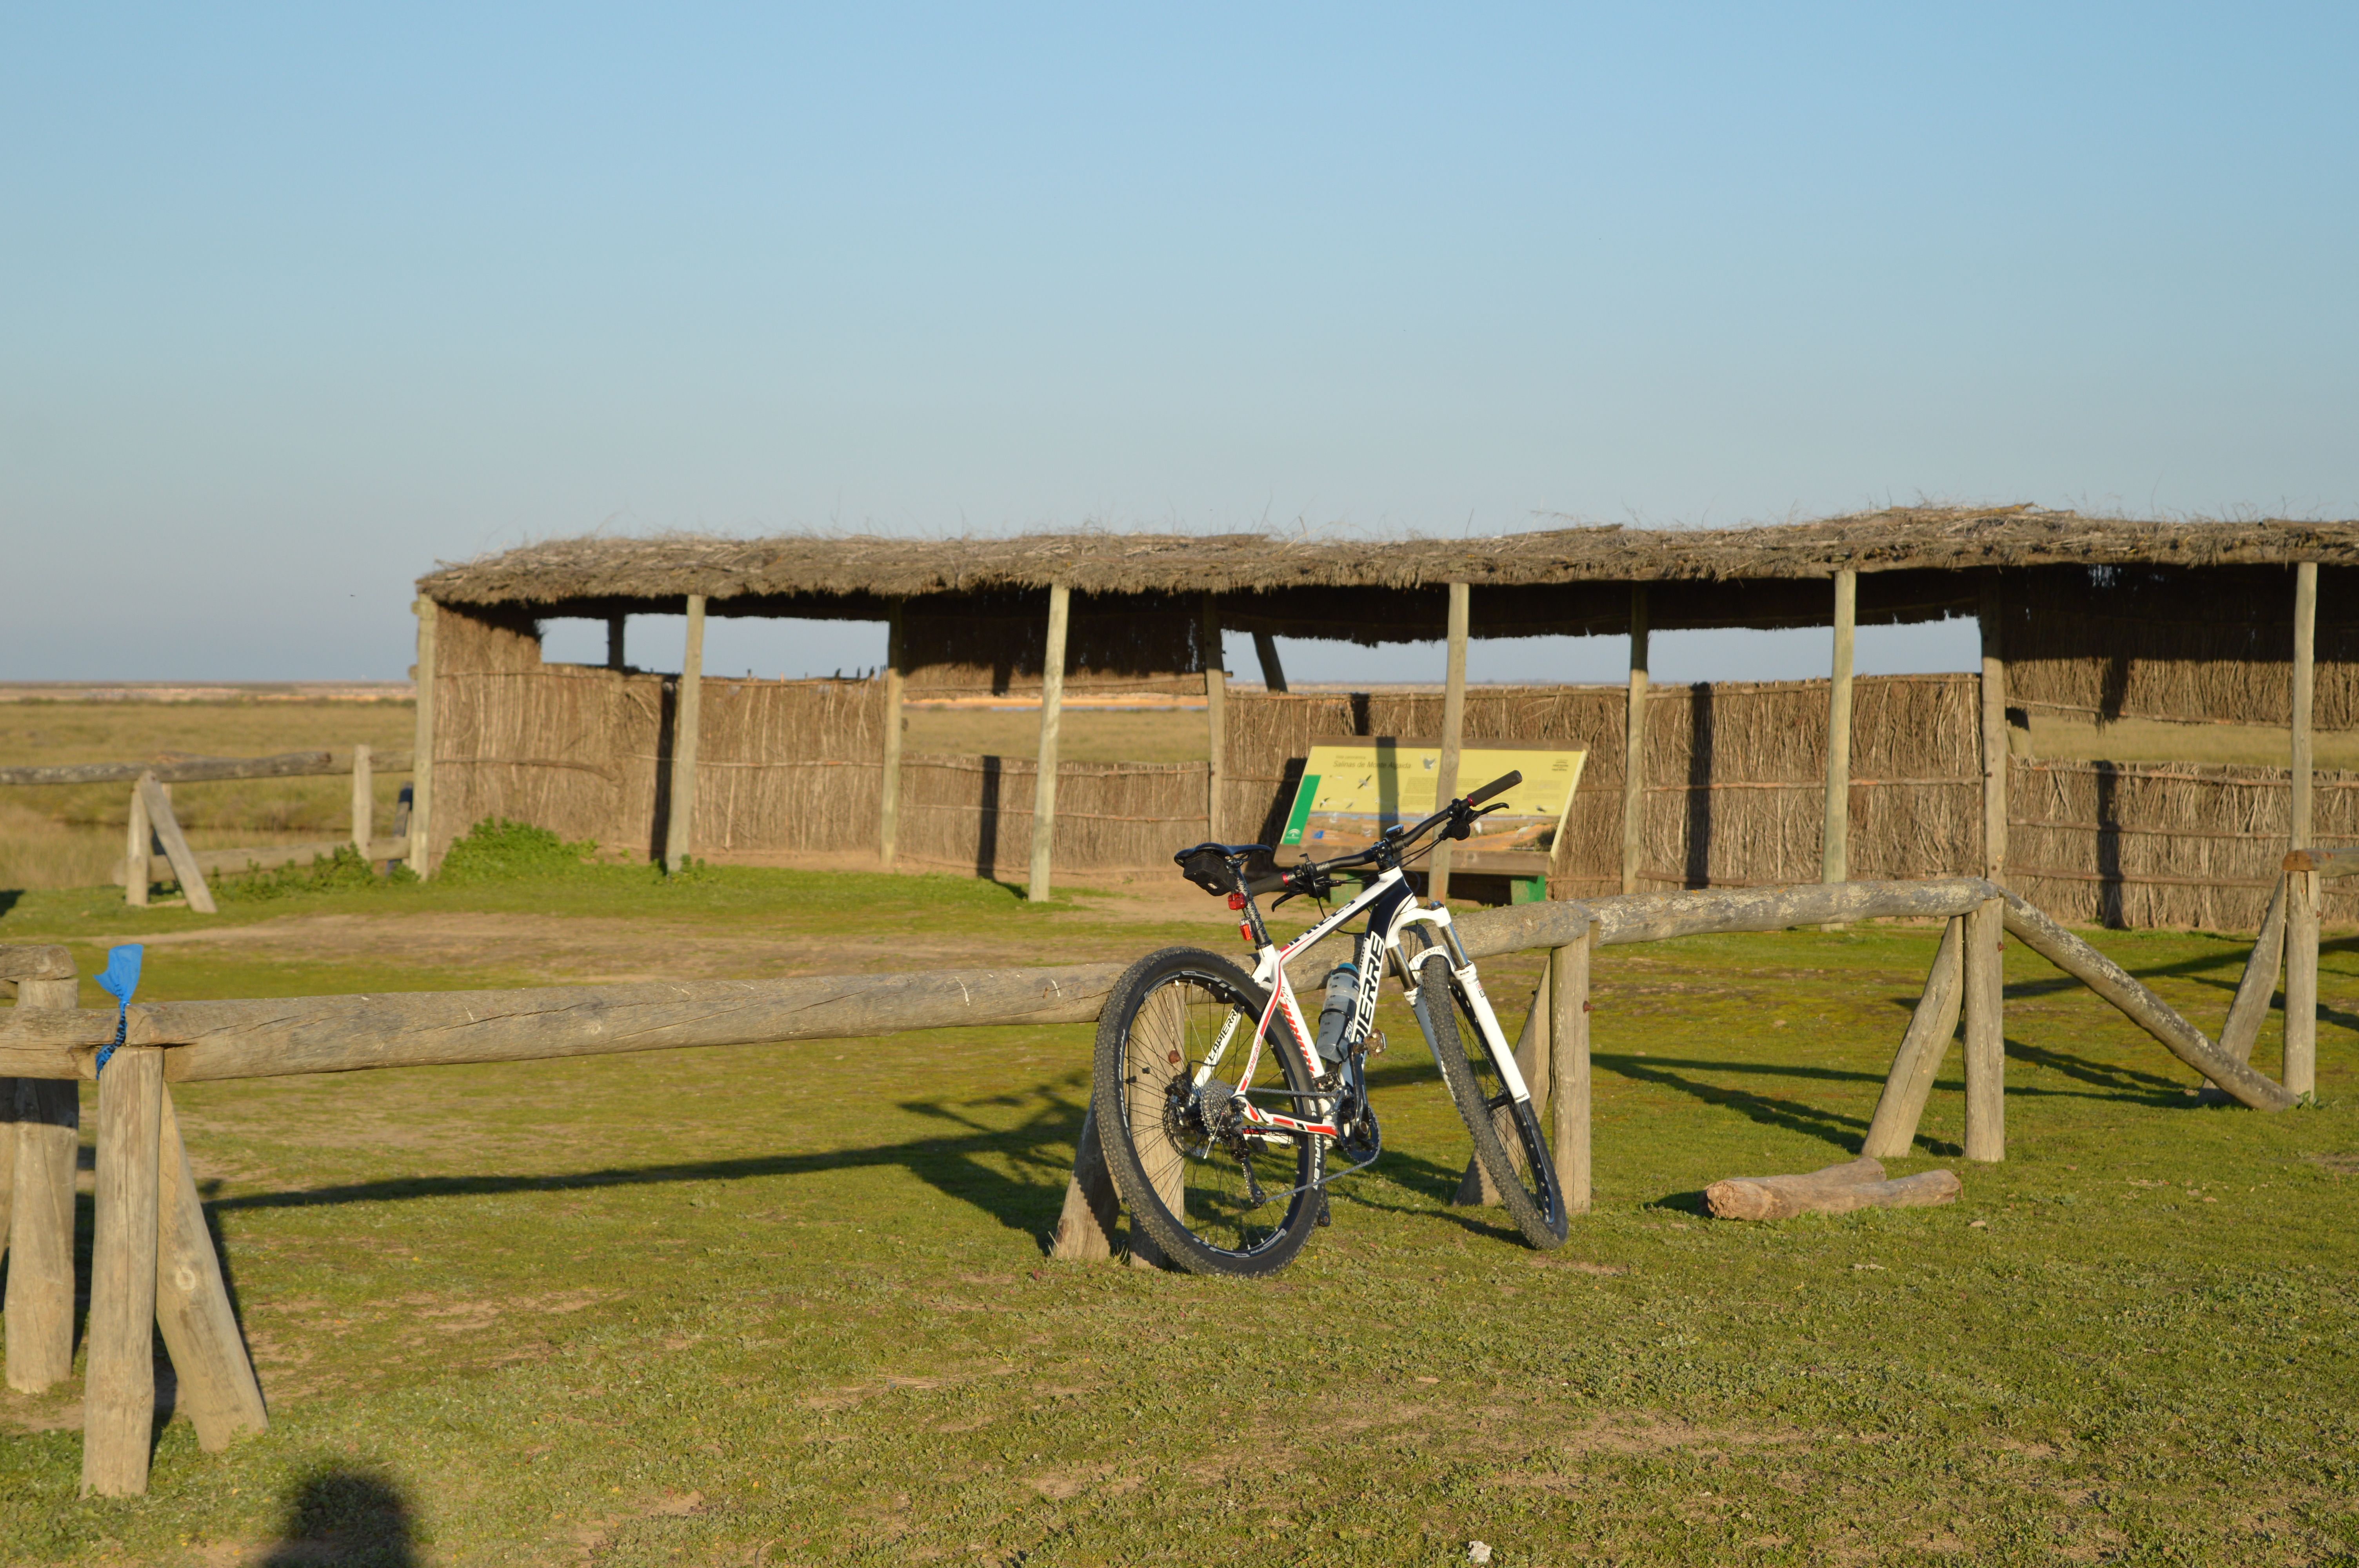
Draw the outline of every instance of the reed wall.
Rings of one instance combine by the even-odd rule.
[[[440,626],[436,828],[442,844],[486,816],[518,818],[633,855],[656,853],[668,815],[676,677],[541,663],[530,626],[445,610]],[[2256,925],[2287,841],[2290,791],[2285,769],[2037,761],[2010,758],[2009,882],[2060,918],[2098,925],[2242,930]],[[1814,881],[1819,877],[1828,686],[1817,681],[1662,687],[1649,693],[1642,887],[1705,887]],[[703,686],[696,853],[863,854],[876,845],[884,719],[883,682],[706,679]],[[1849,862],[1857,878],[1912,878],[1977,872],[1982,866],[1978,680],[1971,675],[1864,677],[1855,682]],[[1355,736],[1434,737],[1441,727],[1440,693],[1275,694],[1229,693],[1221,837],[1274,841],[1313,741]],[[1589,751],[1553,892],[1574,898],[1619,891],[1625,687],[1483,687],[1467,693],[1465,739],[1583,746]],[[1072,872],[1168,869],[1172,851],[1209,836],[1204,764],[1066,763],[1060,768],[1055,863]],[[1036,772],[1028,757],[905,756],[900,856],[908,864],[1010,879],[1027,874]],[[2317,775],[2316,837],[2323,843],[2359,842],[2359,773]],[[2327,917],[2359,923],[2359,889],[2328,892]]]

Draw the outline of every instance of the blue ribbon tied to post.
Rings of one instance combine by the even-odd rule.
[[[110,948],[106,967],[94,977],[99,987],[118,1002],[118,1022],[114,1040],[98,1053],[93,1073],[102,1072],[116,1048],[125,1043],[127,1033],[127,1005],[136,989],[140,976],[144,950],[142,945],[125,945]]]

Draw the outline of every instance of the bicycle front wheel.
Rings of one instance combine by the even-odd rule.
[[[1192,1272],[1255,1276],[1280,1270],[1298,1254],[1318,1220],[1324,1141],[1318,1136],[1255,1129],[1238,1118],[1234,1087],[1251,1054],[1266,994],[1229,960],[1201,950],[1172,947],[1144,957],[1119,979],[1101,1017],[1093,1066],[1093,1113],[1114,1183],[1133,1219],[1170,1261]],[[1280,1040],[1266,1040],[1255,1076],[1299,1092],[1313,1087],[1295,1051]],[[1243,1096],[1266,1109],[1310,1119],[1310,1102],[1251,1088]]]
[[[1515,1099],[1441,949],[1430,947],[1414,964],[1419,979],[1414,1009],[1473,1143],[1475,1154],[1520,1232],[1536,1249],[1549,1249],[1560,1245],[1568,1234],[1568,1215],[1550,1155],[1530,1101]]]

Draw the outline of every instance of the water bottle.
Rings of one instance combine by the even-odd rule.
[[[1315,1041],[1320,1056],[1331,1064],[1342,1062],[1345,1054],[1346,1034],[1357,1004],[1360,975],[1357,967],[1349,961],[1339,963],[1326,975],[1323,1003]]]

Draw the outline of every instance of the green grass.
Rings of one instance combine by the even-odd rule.
[[[1854,1150],[1934,942],[1930,930],[1869,928],[1606,949],[1596,966],[1597,1207],[1558,1254],[1533,1254],[1492,1216],[1448,1207],[1467,1146],[1408,1017],[1388,1002],[1377,1099],[1389,1147],[1377,1173],[1338,1188],[1334,1223],[1277,1281],[1251,1285],[1045,1260],[1086,1092],[1087,1028],[1054,1027],[186,1087],[174,1091],[274,1415],[270,1433],[207,1456],[181,1420],[163,1427],[147,1498],[78,1501],[79,1433],[68,1428],[0,1437],[0,1562],[218,1563],[304,1536],[282,1562],[385,1563],[1461,1563],[1479,1538],[1500,1563],[2359,1562],[2359,944],[2328,946],[2318,1108],[2270,1116],[2194,1104],[2191,1074],[2018,946],[2008,951],[2008,1162],[1963,1167],[1954,1052],[1911,1161],[1962,1169],[1960,1205],[1743,1227],[1702,1219],[1696,1195],[1719,1175],[1814,1169]],[[69,940],[89,969],[106,938],[155,935],[143,998],[545,982],[511,956],[406,961],[403,934],[444,921],[628,919],[659,943],[773,936],[799,972],[825,972],[832,942],[897,943],[903,968],[984,941],[1018,963],[1234,941],[1221,910],[1170,916],[1111,897],[1038,909],[985,882],[726,870],[669,885],[636,867],[575,867],[510,881],[298,893],[204,921],[178,911],[125,912],[116,894],[29,893],[0,917],[0,941]],[[2244,949],[2208,935],[2095,934],[2094,939],[2207,1028],[2216,1028]],[[247,951],[291,918],[358,938],[317,959]],[[64,1417],[77,1386],[0,1403],[17,1426]],[[1528,994],[1536,963],[1485,965],[1502,1007]]]

